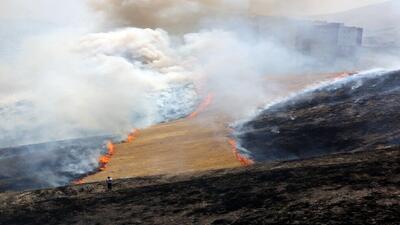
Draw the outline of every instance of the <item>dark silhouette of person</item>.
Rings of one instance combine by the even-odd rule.
[[[112,190],[112,186],[113,180],[109,175],[106,180],[108,190],[111,191]]]

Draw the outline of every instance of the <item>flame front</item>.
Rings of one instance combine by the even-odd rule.
[[[78,179],[71,182],[75,185],[83,184],[84,183],[82,179]]]
[[[133,129],[131,133],[130,132],[126,140],[126,143],[130,143],[134,141],[138,136],[139,134],[139,130],[137,129]]]
[[[202,102],[195,111],[191,113],[188,117],[190,119],[197,117],[199,113],[203,112],[212,102],[213,100],[213,94],[209,93],[204,99]]]
[[[99,158],[99,170],[103,171],[103,169],[104,171],[111,158],[114,154],[116,149],[114,144],[110,141],[107,144],[107,153]]]
[[[244,166],[249,166],[254,164],[254,161],[246,157],[239,153],[238,149],[237,148],[237,142],[233,139],[229,139],[228,142],[230,145],[233,153],[237,160]]]

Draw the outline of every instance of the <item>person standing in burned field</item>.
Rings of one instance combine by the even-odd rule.
[[[113,180],[109,175],[106,180],[107,187],[108,191],[111,191],[112,189]]]

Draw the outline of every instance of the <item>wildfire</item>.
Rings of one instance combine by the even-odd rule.
[[[103,171],[106,169],[107,165],[110,161],[112,156],[115,154],[116,150],[115,144],[110,141],[108,141],[107,146],[107,152],[104,156],[103,154],[98,160],[99,164],[98,170]],[[128,134],[127,139],[123,142],[128,143],[130,143],[134,141],[138,136],[139,134],[139,130],[137,129],[133,129],[131,133]],[[84,182],[84,177],[73,181],[71,182],[76,185],[85,183]]]
[[[104,171],[111,158],[114,155],[115,151],[115,146],[110,140],[107,144],[107,150],[108,152],[104,155],[99,158],[99,170]]]
[[[71,182],[76,185],[83,184],[84,183],[82,179],[78,179]]]
[[[344,73],[340,73],[336,75],[336,78],[339,79],[348,77],[353,75],[357,73],[355,72],[342,72]]]
[[[131,133],[130,132],[126,140],[126,143],[130,143],[134,141],[138,136],[139,134],[139,130],[137,129],[133,129]]]
[[[190,119],[197,117],[199,113],[203,112],[212,102],[213,100],[213,96],[211,93],[207,95],[202,102],[195,111],[188,116],[189,120]]]
[[[237,160],[244,166],[248,166],[254,164],[254,161],[240,154],[237,148],[237,144],[235,140],[233,139],[229,139],[228,142],[231,146],[232,151],[234,154]]]

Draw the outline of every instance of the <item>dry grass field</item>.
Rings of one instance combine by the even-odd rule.
[[[156,125],[152,127],[140,130],[134,141],[114,145],[116,149],[110,161],[104,170],[83,179],[84,183],[104,180],[108,176],[115,178],[124,178],[141,176],[162,175],[160,174],[174,175],[183,173],[228,168],[240,167],[241,165],[234,153],[229,142],[229,123],[233,122],[230,117],[219,112],[217,108],[218,103],[217,100],[212,102],[210,106],[193,118],[187,118],[172,122]],[[289,92],[295,92],[300,90],[311,84],[335,77],[340,76],[340,74],[329,74],[325,75],[298,75],[290,77],[277,76],[273,78],[275,82],[280,84],[283,88],[275,93],[271,98],[284,95]],[[271,82],[271,77],[269,77],[267,82]]]

